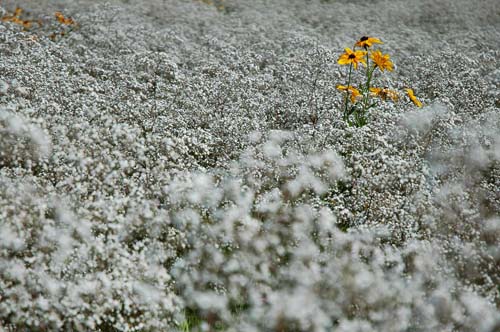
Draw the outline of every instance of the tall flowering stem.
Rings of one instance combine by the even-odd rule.
[[[346,89],[345,95],[344,106],[344,111],[343,120],[346,121],[347,121],[349,115],[348,111],[349,101],[349,89]],[[353,68],[352,62],[349,67],[347,83],[346,84],[347,87],[350,87],[352,71],[352,66]]]
[[[344,105],[344,113],[343,117],[344,121],[349,122],[349,116],[353,113],[356,101],[357,93],[358,90],[351,86],[352,69],[358,69],[358,64],[361,63],[366,66],[366,61],[365,57],[367,53],[366,51],[354,51],[349,48],[345,48],[345,52],[339,57],[338,62],[341,65],[349,65],[349,69],[346,88],[345,87],[346,95]],[[353,105],[349,108],[349,94],[351,94],[352,103]]]
[[[371,70],[370,71],[369,55],[367,51],[366,58],[367,65],[366,68],[366,77],[367,77],[365,89],[363,92],[364,96],[363,97],[364,104],[363,102],[363,108],[364,112],[366,110],[368,105],[369,99],[370,94],[369,93],[371,77],[373,73],[373,70],[375,67]]]

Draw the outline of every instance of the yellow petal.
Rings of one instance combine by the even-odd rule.
[[[338,64],[343,65],[349,64],[351,62],[347,59],[339,59],[338,62]]]
[[[368,38],[368,39],[370,43],[374,43],[383,44],[383,42],[379,39],[377,38],[372,37]]]

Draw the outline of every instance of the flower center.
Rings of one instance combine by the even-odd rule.
[[[362,37],[361,37],[360,41],[362,42],[368,40],[368,37],[364,36]]]
[[[355,54],[351,53],[352,54],[349,54],[348,58],[351,59],[352,59],[356,58]]]

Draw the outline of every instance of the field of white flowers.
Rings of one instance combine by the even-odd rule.
[[[0,1],[0,120],[0,332],[98,331],[371,332],[500,332],[500,7],[497,0],[212,0],[114,0],[107,3],[88,0]],[[340,55],[363,35],[381,38],[383,51],[390,54],[396,70],[377,76],[378,85],[397,89],[412,88],[424,106],[418,109],[403,95],[397,103],[382,103],[370,110],[367,126],[349,127],[342,119],[343,95],[335,86],[345,83],[346,67],[336,64]]]

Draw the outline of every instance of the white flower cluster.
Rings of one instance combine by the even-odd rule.
[[[112,6],[76,0],[59,9],[49,0],[22,3],[27,20],[40,17],[43,24],[24,29],[13,22],[0,21],[0,331],[350,331],[420,331],[495,332],[500,330],[500,103],[498,67],[500,38],[494,0],[484,0],[481,7],[464,0],[421,1],[422,5],[401,0],[340,2],[323,0],[116,1]],[[399,70],[377,78],[378,83],[400,89],[411,86],[425,106],[417,110],[401,96],[400,103],[385,103],[371,110],[369,125],[359,128],[348,127],[341,119],[342,98],[335,87],[345,75],[335,63],[345,44],[365,34],[381,38]],[[73,17],[78,26],[64,30],[49,10]],[[0,5],[0,15],[14,12],[9,3]],[[66,31],[55,39],[49,37],[53,31]]]

